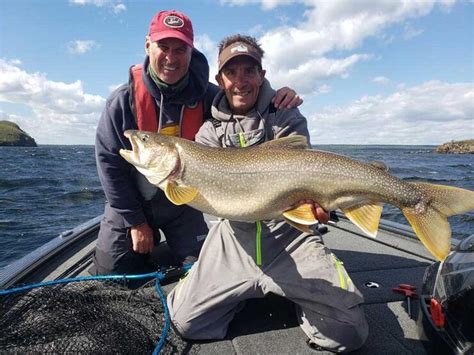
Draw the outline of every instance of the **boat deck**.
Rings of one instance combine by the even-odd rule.
[[[364,347],[355,353],[360,354],[401,354],[409,353],[422,354],[426,353],[417,333],[416,319],[418,314],[418,300],[411,300],[412,319],[408,316],[406,302],[403,296],[391,290],[401,284],[413,284],[420,290],[425,268],[435,260],[407,228],[405,232],[399,229],[401,225],[385,222],[375,239],[365,236],[352,223],[341,217],[337,223],[331,223],[323,237],[325,244],[342,260],[354,283],[364,295],[365,301],[364,307],[369,326],[369,337]],[[293,304],[280,297],[273,296],[262,299],[249,300],[243,310],[237,314],[230,326],[226,340],[201,342],[191,348],[203,354],[310,354],[325,353],[313,350],[306,345],[306,336],[298,326]],[[36,263],[46,265],[26,274],[35,275],[21,279],[21,283],[85,275],[91,262],[90,257],[94,246],[98,219],[92,223],[87,234],[45,263]],[[0,275],[0,280],[5,288],[6,275]],[[173,287],[173,283],[163,287],[165,292]],[[379,288],[370,288],[365,285],[377,284]],[[21,262],[11,266],[21,269]]]
[[[376,240],[362,235],[355,226],[346,220],[341,219],[337,224],[329,227],[329,232],[324,235],[324,242],[344,263],[354,283],[364,295],[365,301],[364,307],[369,326],[369,336],[364,347],[355,353],[360,354],[404,354],[409,353],[422,354],[426,353],[417,333],[416,319],[418,311],[418,300],[411,300],[412,320],[408,315],[405,301],[402,295],[393,292],[392,289],[402,283],[414,285],[420,290],[425,268],[435,260],[415,238],[399,235],[386,231],[380,231]],[[280,297],[275,296],[248,301],[246,307],[236,316],[229,328],[227,340],[200,343],[200,354],[311,354],[322,353],[309,348],[306,343],[306,336],[297,323],[293,306],[290,302]],[[369,283],[376,283],[380,287],[374,288],[365,287]]]

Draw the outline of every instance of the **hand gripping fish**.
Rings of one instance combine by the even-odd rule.
[[[251,221],[282,218],[295,227],[303,231],[310,231],[308,226],[317,222],[308,203],[294,208],[300,200],[313,200],[327,211],[339,209],[366,234],[375,238],[384,202],[400,208],[421,241],[436,258],[443,260],[451,249],[451,231],[447,217],[474,209],[474,192],[460,188],[419,182],[405,182],[389,174],[380,166],[363,163],[338,154],[308,149],[306,138],[302,136],[292,136],[269,141],[258,146],[239,149],[209,147],[185,139],[148,132],[127,130],[124,135],[131,141],[132,151],[120,149],[121,156],[136,167],[151,183],[161,188],[174,204],[187,204],[205,213],[237,221]]]

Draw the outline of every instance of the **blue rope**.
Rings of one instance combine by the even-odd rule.
[[[148,278],[155,278],[156,280],[155,288],[163,307],[165,319],[165,324],[160,339],[153,352],[153,355],[157,355],[162,349],[166,340],[170,328],[171,322],[168,306],[167,305],[166,298],[161,288],[159,281],[166,279],[167,275],[162,272],[152,272],[152,273],[129,275],[111,275],[87,276],[65,279],[42,282],[4,290],[0,290],[0,296],[2,296],[29,290],[41,287],[85,281],[102,280],[128,280],[126,279],[134,280]],[[182,271],[186,272],[191,268],[193,264],[185,264]]]
[[[4,290],[0,290],[0,295],[6,295],[19,292],[30,290],[35,288],[55,285],[60,284],[64,284],[76,282],[98,280],[108,280],[133,279],[152,278],[154,277],[160,280],[164,279],[166,277],[163,273],[159,272],[153,272],[153,273],[130,275],[112,275],[90,276],[86,276],[74,278],[56,280],[43,282],[26,285],[19,287]]]
[[[160,339],[153,352],[153,355],[155,355],[159,354],[162,349],[164,345],[170,328],[170,324],[171,322],[170,317],[169,310],[167,306],[167,302],[159,283],[160,282],[156,282],[155,287],[156,290],[161,300],[163,306],[165,318],[165,323],[161,338]]]
[[[153,351],[153,355],[159,354],[163,347],[165,343],[171,324],[171,320],[168,307],[166,298],[158,281],[157,283],[156,281],[155,288],[159,296],[162,303],[165,317],[165,323],[163,331],[160,340]],[[186,272],[190,270],[193,264],[187,264],[183,265],[183,271]]]

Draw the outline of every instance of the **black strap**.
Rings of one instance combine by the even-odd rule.
[[[222,121],[218,120],[214,118],[210,118],[209,121],[213,124],[214,128],[218,128],[218,127],[222,126]]]
[[[269,114],[272,114],[277,112],[277,108],[275,107],[273,103],[270,103],[268,110]]]

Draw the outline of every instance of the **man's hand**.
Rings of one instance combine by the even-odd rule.
[[[154,246],[154,241],[153,232],[147,223],[145,223],[138,226],[131,227],[131,234],[133,249],[136,253],[142,254],[146,254],[151,252]]]
[[[300,96],[292,89],[287,87],[282,88],[278,89],[274,97],[273,96],[272,102],[276,108],[286,108],[291,109],[300,106],[303,102]]]
[[[301,200],[295,205],[297,206],[303,204],[308,204],[312,205],[312,209],[314,217],[320,222],[318,223],[326,224],[328,223],[330,216],[329,212],[327,212],[320,206],[315,202],[312,200]]]

